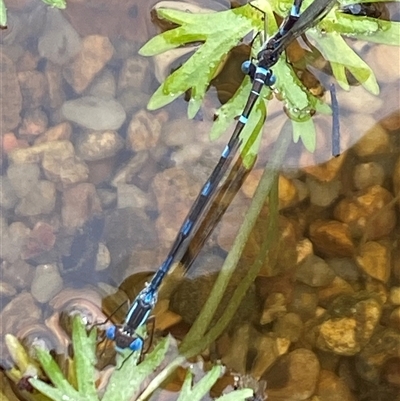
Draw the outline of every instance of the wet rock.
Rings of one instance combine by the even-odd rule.
[[[308,399],[313,394],[316,387],[320,369],[318,360],[314,353],[306,349],[300,348],[280,358],[271,368],[265,377],[268,384],[268,401],[302,401]]]
[[[297,283],[294,288],[291,301],[288,307],[288,311],[298,314],[304,321],[309,319],[315,316],[318,303],[318,296],[316,290],[313,288],[303,284]]]
[[[389,319],[389,326],[396,330],[400,327],[400,307],[396,307],[390,314]]]
[[[16,289],[11,285],[10,284],[3,281],[0,281],[0,298],[1,296],[3,300],[6,298],[12,297],[16,295]]]
[[[194,182],[184,169],[172,168],[162,172],[155,177],[152,186],[157,199],[158,206],[161,213],[157,220],[157,227],[163,242],[167,243],[175,238],[176,234],[186,215],[200,189],[200,183]]]
[[[345,160],[345,155],[343,154],[336,158],[332,158],[327,162],[322,164],[312,165],[308,167],[302,168],[306,173],[313,177],[317,180],[321,182],[329,182],[336,178]]]
[[[390,296],[389,298],[390,302],[394,305],[400,305],[400,287],[391,287],[390,290]]]
[[[356,258],[357,265],[369,276],[386,283],[389,279],[391,267],[391,253],[389,248],[387,245],[376,242],[370,241],[363,244],[359,247],[358,254]]]
[[[48,251],[52,249],[55,243],[56,239],[53,227],[49,224],[42,221],[39,221],[33,228],[30,234],[25,247],[22,254],[22,259],[28,259],[33,258],[39,255],[44,252]]]
[[[0,144],[0,158],[1,160],[2,153],[7,154],[8,154],[14,150],[20,148],[25,148],[29,146],[27,142],[25,140],[17,139],[14,133],[10,132],[8,133],[3,134],[1,143]]]
[[[18,79],[20,86],[23,101],[22,102],[24,109],[31,109],[40,107],[46,104],[48,93],[47,80],[43,73],[36,71],[23,71],[18,73]]]
[[[359,157],[365,157],[378,154],[385,154],[390,152],[391,146],[389,134],[380,124],[376,124],[364,134],[362,138],[358,141],[354,147],[354,150]]]
[[[396,224],[396,214],[394,207],[391,203],[393,197],[391,193],[382,187],[376,185],[359,192],[354,198],[343,199],[335,208],[334,212],[335,218],[347,224],[352,232],[357,236],[367,235],[367,239],[379,239],[391,233]]]
[[[41,310],[36,304],[34,299],[31,294],[24,292],[18,295],[9,302],[0,313],[0,335],[2,336],[8,333],[15,333],[28,325],[38,322],[42,315]]]
[[[144,210],[149,206],[149,202],[147,194],[135,185],[122,184],[118,184],[117,189],[118,204],[118,208],[122,208],[129,207],[136,208]]]
[[[118,151],[122,149],[124,143],[123,139],[117,132],[109,130],[110,131],[105,131],[85,132],[80,135],[76,144],[77,152],[84,160],[93,161],[105,159],[116,155]]]
[[[0,102],[2,106],[2,111],[0,114],[0,125],[4,133],[17,127],[20,121],[20,114],[22,107],[22,97],[17,75],[16,72],[14,63],[4,52],[0,51],[0,69],[2,78],[0,81]]]
[[[8,227],[2,227],[1,239],[0,256],[2,258],[8,262],[12,263],[18,260],[20,256],[22,248],[23,248],[28,238],[30,231],[31,230],[21,222],[14,222]]]
[[[99,198],[101,203],[102,209],[106,209],[110,208],[117,203],[117,195],[115,191],[111,189],[101,188],[100,187],[97,191]]]
[[[109,267],[111,259],[110,257],[110,253],[108,249],[105,244],[101,243],[99,243],[98,251],[96,259],[96,263],[95,268],[96,271],[100,271],[104,270]]]
[[[323,316],[324,321],[313,329],[316,336],[316,345],[319,349],[340,355],[344,355],[348,356],[355,355],[368,343],[380,319],[382,308],[381,302],[375,298],[369,297],[369,294],[365,295],[359,293],[353,296],[347,295],[341,296],[334,300],[330,306],[328,314]]]
[[[357,282],[361,276],[358,268],[356,264],[353,259],[347,258],[335,258],[327,260],[327,262],[329,267],[334,271],[336,275],[349,282]]]
[[[28,110],[24,115],[21,127],[20,126],[19,133],[20,137],[25,137],[28,141],[32,138],[36,137],[42,134],[46,131],[48,124],[48,120],[47,115],[39,108],[35,108],[37,109],[32,109]]]
[[[87,96],[68,101],[63,104],[61,111],[64,117],[68,120],[76,123],[88,129],[99,131],[108,130],[118,130],[124,122],[126,117],[126,113],[120,104],[115,99],[103,99],[92,96]]]
[[[40,303],[45,303],[52,299],[55,295],[61,291],[63,285],[63,281],[61,277],[58,269],[56,265],[50,264],[37,265],[33,283],[32,281],[31,292],[33,297]]]
[[[342,185],[340,181],[336,180],[332,180],[328,182],[321,182],[309,176],[306,180],[306,184],[310,195],[310,200],[311,204],[318,206],[324,207],[328,206],[334,202],[337,198],[339,196]]]
[[[319,256],[311,255],[305,259],[298,267],[295,274],[296,280],[308,285],[312,287],[320,287],[325,286],[331,283],[335,276],[334,272],[330,269],[328,265],[323,259],[318,257]]]
[[[37,187],[39,181],[40,175],[40,171],[39,167],[35,164],[13,164],[8,168],[7,173],[8,178],[16,194],[20,199],[28,195],[33,189]]]
[[[354,184],[357,189],[365,189],[372,186],[377,185],[382,186],[384,181],[385,175],[384,169],[382,165],[376,162],[370,162],[366,163],[361,163],[355,166],[353,174],[353,180]]]
[[[29,287],[33,279],[34,273],[34,268],[25,261],[18,259],[14,263],[10,263],[6,261],[3,261],[0,266],[0,272],[1,278],[14,287],[18,289],[25,289]]]
[[[378,384],[381,378],[384,365],[391,360],[398,362],[400,358],[400,333],[396,330],[388,328],[378,328],[368,343],[356,357],[356,369],[360,377],[372,383]]]
[[[38,49],[40,56],[50,60],[52,63],[63,65],[79,52],[81,47],[81,39],[74,29],[64,17],[61,11],[56,8],[47,7],[46,16],[46,20],[43,32],[38,41]]]
[[[37,183],[37,186],[30,191],[25,197],[21,199],[15,210],[16,215],[23,216],[35,216],[41,214],[50,214],[54,210],[56,199],[56,192],[55,185],[51,182],[42,180]]]
[[[289,179],[282,175],[279,175],[279,179],[278,183],[279,189],[279,207],[280,209],[293,206],[298,200],[298,196],[297,189],[293,182]]]
[[[46,177],[53,182],[62,184],[63,187],[67,187],[77,183],[87,181],[89,173],[88,166],[76,156],[74,148],[71,142],[67,141],[56,141],[52,142],[48,142],[38,146],[42,148],[42,167]]]
[[[58,141],[69,141],[72,134],[72,129],[71,125],[67,122],[63,122],[46,130],[43,135],[42,135],[35,141],[35,145],[36,145],[47,142]]]
[[[13,208],[18,201],[18,198],[13,187],[10,182],[11,181],[7,178],[9,177],[0,176],[0,207],[5,210],[8,210]]]
[[[285,296],[281,293],[273,293],[268,296],[264,303],[263,312],[260,321],[261,325],[267,324],[286,314],[287,312],[287,301]]]
[[[149,74],[149,69],[150,67],[148,59],[141,57],[130,57],[125,60],[119,76],[118,87],[118,92],[127,89],[134,89],[145,90],[150,87],[151,74]]]
[[[63,88],[63,80],[60,66],[52,63],[50,61],[46,63],[44,73],[47,81],[48,87],[48,104],[51,109],[60,109],[65,100],[65,94]]]
[[[319,305],[325,307],[329,307],[332,301],[340,295],[349,294],[353,294],[354,290],[352,286],[346,281],[340,277],[336,276],[332,282],[328,286],[321,288],[318,292]]]
[[[334,220],[327,221],[321,220],[317,220],[310,224],[310,238],[317,250],[327,256],[334,257],[345,257],[354,255],[355,248],[348,225]]]
[[[292,343],[296,343],[301,338],[303,330],[303,323],[299,315],[292,313],[288,313],[283,316],[279,318],[274,325],[274,333],[279,337],[288,339]]]
[[[279,338],[274,338],[266,336],[263,336],[259,339],[254,338],[254,334],[249,341],[251,345],[253,345],[257,352],[251,371],[251,375],[256,379],[260,379],[267,369],[283,354],[287,353],[290,343],[287,339]],[[233,349],[234,351],[241,348],[240,342]]]
[[[70,228],[77,228],[81,227],[92,217],[101,213],[102,212],[100,201],[97,195],[96,190],[93,184],[85,183],[81,183],[64,191],[62,202],[62,217],[64,226]]]
[[[112,72],[108,69],[104,69],[93,81],[88,94],[97,98],[110,99],[115,98],[116,92],[116,84],[114,76]]]
[[[98,73],[103,69],[105,65],[112,57],[114,50],[110,40],[106,37],[98,35],[91,35],[85,37],[82,41],[80,51],[70,65],[64,67],[63,74],[67,82],[72,86],[76,93],[80,94],[86,89],[96,75]]]
[[[161,132],[163,124],[166,120],[166,114],[163,112],[157,114],[156,116],[152,113],[142,110],[132,116],[127,133],[127,148],[135,151],[146,150],[154,147],[158,142]]]
[[[319,400],[324,401],[356,401],[356,399],[352,393],[343,380],[334,373],[330,371],[321,369],[315,393]]]

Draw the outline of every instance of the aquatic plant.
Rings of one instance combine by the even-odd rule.
[[[23,379],[29,383],[35,390],[26,393],[28,398],[33,401],[44,401],[48,400],[61,401],[128,401],[132,399],[144,400],[143,395],[140,395],[146,381],[151,377],[160,385],[166,375],[162,367],[165,362],[167,352],[170,348],[171,338],[167,337],[160,341],[151,352],[146,355],[141,362],[138,353],[133,354],[129,351],[117,355],[117,364],[100,395],[96,383],[103,381],[98,379],[95,368],[97,335],[95,328],[87,333],[84,325],[79,316],[75,316],[73,321],[72,342],[74,356],[68,361],[70,366],[66,376],[49,352],[39,348],[35,349],[37,361],[30,357],[16,338],[10,335],[7,336],[7,345],[17,366],[6,373],[15,382],[19,382]],[[183,401],[199,401],[207,394],[220,376],[223,369],[222,365],[216,365],[193,385],[193,373],[188,369],[178,400]],[[250,389],[241,389],[219,397],[218,401],[238,401],[251,397],[254,392]],[[181,365],[186,361],[180,358]]]

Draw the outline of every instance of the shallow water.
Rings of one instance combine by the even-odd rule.
[[[219,103],[215,88],[211,88],[199,115],[191,122],[186,115],[187,102],[182,98],[155,112],[146,111],[146,104],[158,85],[156,77],[170,67],[163,58],[140,58],[137,50],[158,31],[150,16],[152,2],[134,0],[125,2],[69,2],[65,12],[49,8],[37,0],[22,0],[9,5],[9,30],[1,33],[3,92],[1,204],[2,211],[1,284],[1,339],[7,332],[32,339],[44,335],[60,353],[66,350],[58,323],[58,313],[78,307],[103,321],[102,305],[109,314],[125,295],[132,299],[161,263],[198,191],[217,161],[232,129],[211,144],[208,137],[214,112]],[[267,380],[268,400],[395,400],[400,390],[400,274],[398,236],[398,198],[400,182],[399,48],[350,41],[375,72],[380,86],[380,96],[372,96],[361,87],[354,87],[348,92],[338,89],[342,139],[342,155],[336,159],[330,157],[330,116],[315,116],[318,144],[315,154],[306,153],[301,145],[290,145],[279,180],[279,214],[277,239],[229,327],[210,350],[211,358],[220,359],[233,371]],[[278,100],[271,101],[258,161],[189,272],[189,279],[181,280],[172,276],[161,294],[156,313],[156,329],[170,332],[181,339],[198,315],[240,227],[265,164],[271,158],[272,144],[287,118]],[[226,296],[230,296],[257,257],[265,237],[268,210],[265,206],[250,237]],[[241,78],[235,62],[230,60],[216,84],[219,91],[230,94]],[[210,2],[212,10],[226,9],[228,3]],[[315,72],[327,88],[328,74]],[[390,6],[392,19],[399,20],[399,11]],[[230,300],[223,298],[220,314]],[[1,366],[8,367],[8,359],[4,356]]]

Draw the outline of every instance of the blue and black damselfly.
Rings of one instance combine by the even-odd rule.
[[[135,299],[129,309],[123,324],[110,327],[106,333],[107,338],[115,341],[117,350],[129,348],[133,351],[140,350],[143,345],[143,339],[136,331],[147,322],[157,301],[158,291],[164,277],[169,271],[175,260],[187,250],[191,238],[201,223],[202,218],[209,208],[218,191],[217,190],[235,155],[242,144],[240,135],[248,120],[250,114],[264,86],[272,86],[275,82],[275,78],[271,69],[277,62],[280,56],[291,42],[300,36],[326,16],[333,6],[336,0],[315,0],[302,14],[300,10],[303,0],[295,0],[290,12],[280,25],[278,32],[263,44],[254,63],[246,63],[244,68],[250,76],[253,82],[251,91],[245,106],[231,137],[213,171],[201,190],[189,212],[166,258],[151,280]]]

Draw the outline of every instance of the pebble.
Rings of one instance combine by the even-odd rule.
[[[330,182],[336,178],[342,166],[346,159],[344,154],[331,159],[325,163],[304,167],[303,170],[309,175],[313,177],[320,182]]]
[[[34,278],[31,287],[31,291],[33,298],[40,303],[46,303],[62,290],[63,284],[63,280],[60,275],[58,268],[55,264],[44,264],[37,266]]]
[[[329,307],[329,312],[321,318],[325,319],[315,330],[317,331],[316,342],[316,347],[324,351],[332,352],[339,355],[350,356],[358,354],[369,341],[379,321],[382,311],[382,305],[380,301],[365,294],[360,293],[353,295],[342,295],[336,298]]]
[[[59,110],[66,99],[66,95],[63,89],[63,81],[61,67],[49,61],[46,64],[44,71],[48,86],[48,105],[51,109],[55,110]]]
[[[30,191],[18,204],[15,210],[16,215],[21,216],[34,216],[42,214],[50,214],[54,209],[56,201],[56,190],[55,186],[52,182],[41,180],[37,184],[37,186]]]
[[[280,317],[285,315],[287,312],[287,301],[283,293],[271,293],[267,298],[264,303],[262,315],[260,320],[260,324],[263,325],[268,324],[273,321]]]
[[[400,287],[391,287],[390,289],[390,293],[389,298],[390,302],[394,305],[400,305]]]
[[[15,193],[19,198],[23,198],[27,196],[33,189],[37,188],[39,182],[40,174],[40,170],[37,164],[11,164],[7,171],[7,176],[11,185],[13,188]]]
[[[354,184],[357,189],[365,189],[371,186],[377,185],[382,186],[384,181],[385,175],[384,169],[382,165],[376,162],[369,162],[365,163],[361,163],[355,166],[353,174],[353,180]]]
[[[124,139],[115,131],[109,130],[107,131],[84,131],[79,137],[76,143],[77,154],[84,160],[91,161],[95,161],[104,159],[115,156],[124,146]]]
[[[90,95],[99,98],[107,99],[111,99],[115,98],[116,94],[116,84],[114,76],[110,69],[105,68],[102,72],[97,75],[90,86],[88,93]]]
[[[299,348],[280,358],[269,370],[265,377],[268,384],[267,388],[268,400],[273,401],[285,400],[289,401],[303,401],[312,396],[316,387],[320,370],[320,366],[316,355],[311,351],[303,348]]]
[[[136,152],[153,148],[158,143],[163,125],[166,120],[166,115],[163,111],[155,115],[145,110],[141,110],[133,116],[129,124],[127,132],[127,148],[135,151]]]
[[[114,49],[109,39],[106,37],[98,35],[90,35],[83,38],[80,50],[72,62],[68,65],[64,65],[63,75],[66,80],[72,87],[76,93],[80,94],[87,88],[94,78],[104,67],[111,58],[114,52]],[[116,129],[118,128],[107,127],[104,129]]]
[[[357,401],[355,397],[342,379],[332,372],[327,370],[321,370],[320,373],[315,393],[318,401]]]
[[[42,134],[45,132],[48,126],[48,118],[45,112],[38,108],[35,109],[31,109],[26,111],[24,115],[21,127],[19,129],[19,135],[21,138],[25,138],[29,141]]]
[[[319,287],[326,286],[332,282],[336,274],[331,270],[326,262],[321,258],[315,255],[310,255],[297,267],[295,275],[296,280],[312,287]]]
[[[13,208],[16,204],[18,202],[18,198],[13,187],[10,182],[9,178],[4,176],[0,176],[0,189],[1,187],[0,196],[0,207],[4,210],[8,210],[13,209]]]
[[[344,199],[337,204],[334,211],[334,215],[336,219],[346,224],[354,235],[359,237],[363,236],[368,239],[377,240],[390,234],[396,225],[396,212],[394,206],[391,202],[393,198],[392,194],[384,188],[376,185],[363,190],[351,197]]]
[[[3,300],[6,298],[12,297],[16,295],[16,290],[13,286],[6,282],[2,281],[0,281],[0,298],[1,296]]]
[[[68,228],[77,228],[81,227],[92,217],[98,215],[102,212],[101,204],[96,192],[96,189],[93,184],[87,183],[80,183],[75,186],[65,190],[63,193],[62,202],[62,210],[61,212],[64,226]]]
[[[0,335],[2,338],[5,334],[12,333],[16,333],[23,328],[38,322],[42,315],[41,308],[39,308],[31,294],[27,292],[23,292],[11,299],[11,300],[0,312],[0,320],[2,323],[0,326]]]
[[[357,373],[361,378],[371,383],[380,383],[382,379],[386,379],[383,376],[385,364],[391,360],[396,361],[397,365],[398,363],[400,346],[400,334],[398,331],[391,328],[387,328],[379,327],[374,334],[368,343],[355,358],[355,365]]]
[[[20,115],[22,108],[22,96],[14,63],[1,49],[0,51],[0,69],[2,78],[0,81],[0,103],[2,106],[2,111],[0,114],[0,124],[3,133],[12,130],[17,127],[20,122]]]
[[[47,179],[57,184],[62,184],[63,187],[68,187],[78,183],[88,181],[89,171],[88,166],[76,156],[74,148],[71,142],[67,141],[52,141],[37,146],[42,148],[42,168]]]
[[[104,243],[100,242],[98,248],[98,250],[96,260],[95,270],[98,271],[102,271],[108,268],[110,264],[111,259],[110,258],[110,253],[107,247]]]
[[[25,248],[21,256],[24,260],[33,258],[43,253],[51,250],[55,244],[56,238],[53,227],[49,224],[40,220],[38,223],[36,223],[29,235]]]
[[[315,316],[318,304],[318,296],[316,290],[313,288],[304,284],[296,283],[293,292],[290,304],[288,305],[288,309],[290,312],[298,314],[304,321],[309,319]]]
[[[63,122],[47,129],[46,131],[35,140],[35,145],[48,142],[59,141],[70,141],[72,133],[72,129],[71,124],[67,122]]]
[[[367,131],[359,141],[355,144],[354,149],[355,153],[360,157],[365,157],[380,154],[386,154],[390,152],[391,146],[390,137],[388,132],[379,124],[375,124],[372,128]]]
[[[303,330],[304,325],[301,318],[298,314],[294,313],[288,313],[283,316],[278,318],[274,325],[273,332],[279,337],[288,339],[291,343],[295,343],[300,340],[302,336]]]
[[[369,276],[374,278],[386,284],[390,276],[391,266],[391,255],[390,248],[386,245],[378,242],[370,241],[359,246],[358,254],[356,257],[356,262],[360,269]]]
[[[47,99],[48,93],[48,88],[47,81],[45,75],[41,72],[33,70],[34,71],[22,71],[17,74],[23,101],[22,102],[22,107],[24,110],[28,109],[39,108],[45,104]]]
[[[5,225],[2,229],[1,238],[0,257],[9,263],[13,263],[17,261],[20,257],[23,248],[28,238],[30,233],[30,229],[21,222],[12,222],[7,229]]]
[[[129,89],[134,93],[138,90],[147,90],[150,86],[151,81],[152,77],[149,73],[150,66],[148,58],[139,57],[130,57],[125,60],[120,73],[118,83],[118,91]]]
[[[34,270],[33,266],[29,264],[25,261],[18,258],[14,263],[10,263],[6,261],[3,261],[0,266],[0,274],[2,279],[17,289],[26,289],[30,286],[33,279],[34,274]]]
[[[102,131],[107,130],[118,130],[124,122],[126,118],[126,114],[122,106],[115,99],[104,99],[92,96],[86,96],[68,101],[62,105],[61,112],[64,118],[90,130]]]
[[[136,209],[145,210],[149,205],[149,200],[147,194],[135,185],[121,184],[117,184],[117,199],[118,205],[117,207],[121,209],[127,207],[138,208]]]
[[[310,224],[310,238],[315,248],[323,254],[329,257],[345,257],[352,256],[355,251],[355,246],[351,234],[349,226],[339,221],[331,220],[328,221],[324,220],[316,220]]]
[[[317,180],[310,176],[306,177],[306,183],[310,196],[310,201],[313,205],[322,207],[326,207],[332,204],[338,197],[340,193],[342,186],[341,182],[338,180],[332,180],[328,182],[321,182]]]
[[[332,282],[327,286],[319,289],[318,293],[319,305],[325,307],[329,307],[332,301],[340,295],[347,294],[353,294],[354,290],[352,286],[346,281],[342,278],[336,276]]]
[[[75,30],[64,17],[61,11],[56,8],[46,7],[46,20],[43,32],[38,41],[38,49],[40,56],[47,59],[56,64],[62,65],[66,63],[80,51],[81,45],[81,39]]]

